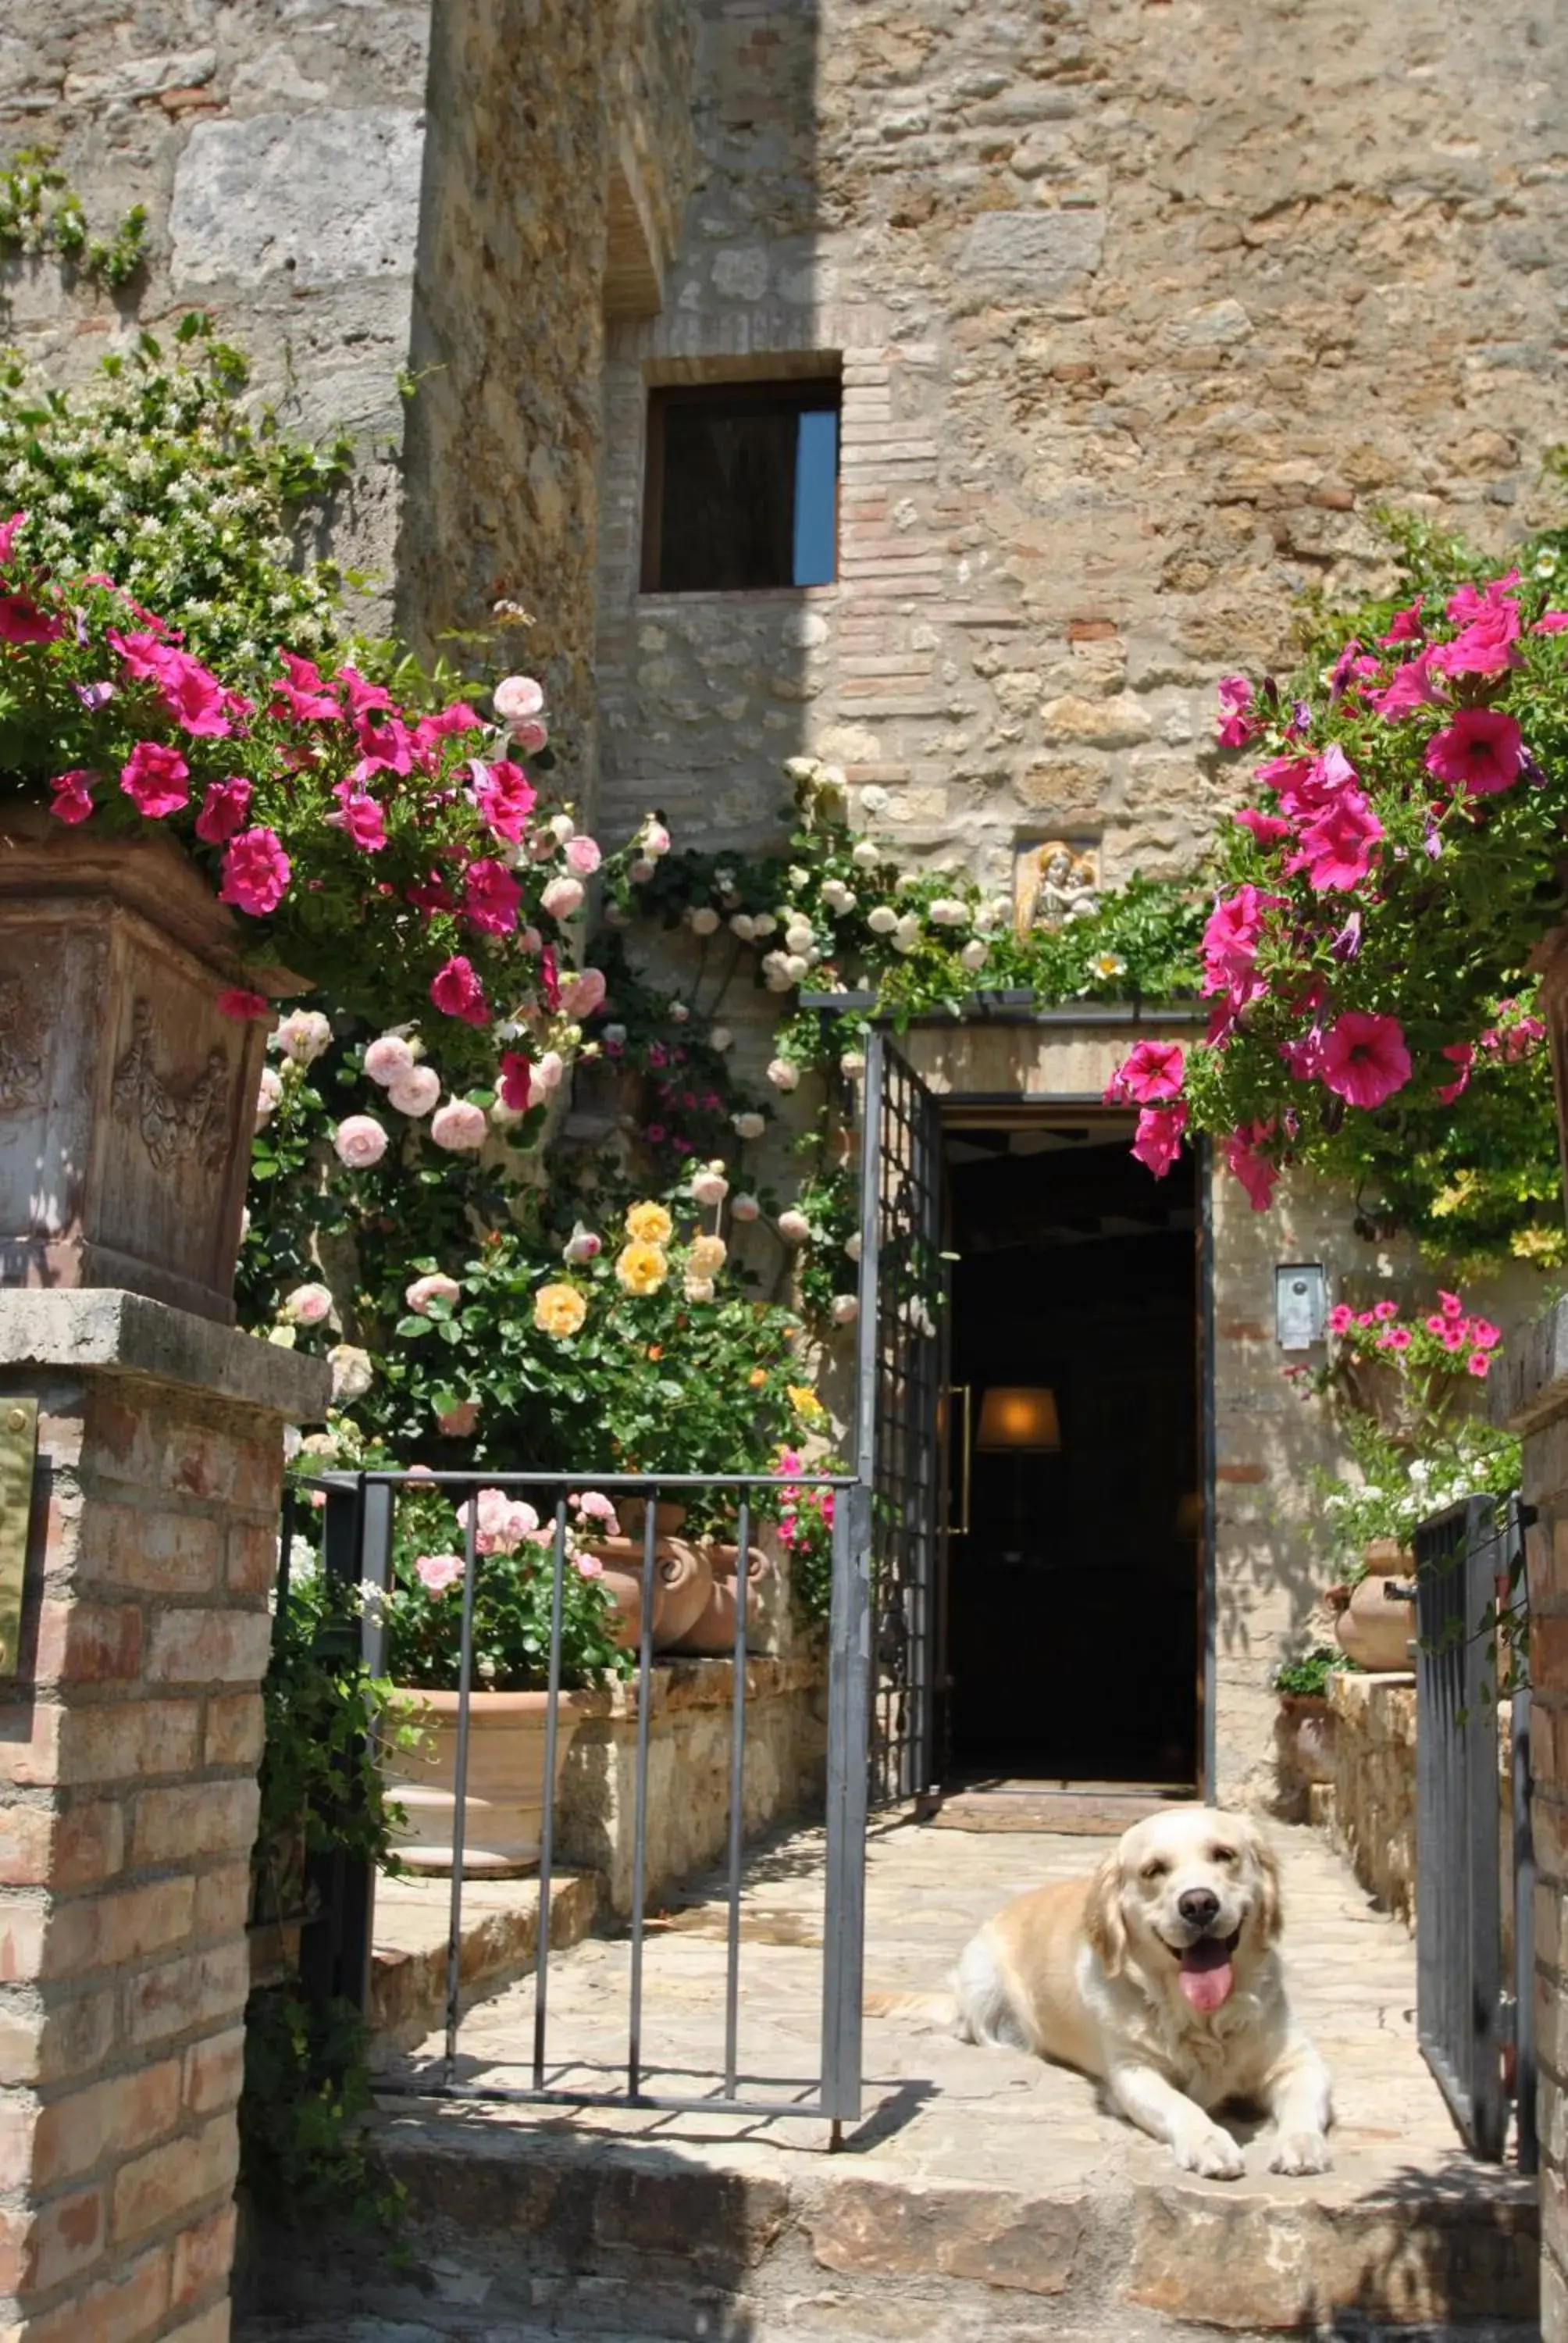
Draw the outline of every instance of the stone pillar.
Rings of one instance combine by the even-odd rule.
[[[1535,1900],[1535,2006],[1539,2073],[1538,2111],[1542,2228],[1541,2315],[1543,2343],[1568,2343],[1568,1301],[1565,1297],[1536,1322],[1509,1356],[1497,1399],[1505,1422],[1524,1434],[1523,1497],[1538,1515],[1526,1535],[1531,1632],[1533,1821],[1537,1875]]]
[[[228,2287],[248,1965],[246,1928],[281,1478],[284,1423],[319,1419],[327,1395],[326,1366],[140,1296],[104,1290],[0,1293],[0,1433],[16,1396],[37,1399],[38,1433],[18,1667],[0,1700],[0,2337],[14,2343],[221,2343],[229,2332]]]

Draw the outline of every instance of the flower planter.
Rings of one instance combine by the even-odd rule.
[[[1333,1780],[1334,1715],[1325,1695],[1293,1693],[1280,1693],[1275,1740],[1283,1771],[1298,1785],[1323,1784]]]
[[[690,1624],[678,1644],[672,1642],[667,1648],[686,1656],[726,1656],[733,1650],[735,1637],[739,1548],[733,1544],[709,1544],[705,1548],[711,1573],[711,1591],[708,1604]],[[751,1546],[745,1575],[748,1634],[759,1624],[760,1613],[759,1584],[772,1566],[762,1548]]]
[[[662,1535],[656,1543],[654,1566],[654,1649],[663,1651],[680,1639],[709,1605],[713,1584],[708,1549],[692,1542]],[[599,1539],[588,1549],[601,1564],[600,1584],[610,1596],[618,1615],[615,1632],[617,1644],[625,1651],[639,1650],[646,1551],[640,1536]]]
[[[1371,1673],[1408,1673],[1412,1664],[1408,1648],[1416,1635],[1415,1604],[1408,1599],[1391,1600],[1384,1591],[1389,1583],[1407,1584],[1415,1567],[1413,1557],[1392,1540],[1377,1540],[1365,1548],[1366,1575],[1352,1588],[1330,1589],[1324,1599],[1335,1614],[1335,1638],[1348,1657]]]
[[[549,1696],[547,1692],[473,1693],[470,1699],[468,1765],[465,1802],[463,1876],[510,1876],[531,1870],[538,1862],[544,1803],[546,1732]],[[413,1749],[387,1752],[382,1766],[392,1795],[406,1812],[406,1822],[392,1840],[397,1855],[416,1873],[449,1876],[452,1872],[459,1696],[456,1691],[398,1689],[393,1696],[424,1735]],[[558,1791],[562,1765],[588,1696],[569,1694],[560,1696],[556,1775]]]
[[[226,1017],[216,1006],[221,990],[236,980],[235,925],[184,857],[166,839],[109,839],[65,828],[35,807],[9,807],[0,820],[0,1284],[15,1287],[120,1286],[222,1322],[233,1322],[232,1298],[266,1024]],[[266,990],[288,990],[291,980],[275,974]]]

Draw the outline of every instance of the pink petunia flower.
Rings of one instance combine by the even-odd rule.
[[[263,825],[240,833],[228,843],[218,899],[253,916],[265,917],[276,908],[286,891],[291,875],[291,863],[275,830]]]
[[[1358,886],[1372,867],[1372,849],[1384,835],[1383,826],[1361,791],[1348,789],[1302,830],[1301,850],[1286,867],[1292,871],[1304,870],[1313,891],[1347,890]]]
[[[520,1113],[528,1111],[532,1090],[532,1067],[527,1054],[514,1051],[504,1053],[499,1063],[498,1092],[502,1104],[509,1111]]]
[[[1181,1138],[1188,1118],[1188,1107],[1183,1101],[1170,1105],[1146,1106],[1141,1112],[1131,1152],[1157,1178],[1164,1178],[1181,1151]]]
[[[1347,1303],[1335,1304],[1330,1311],[1327,1322],[1329,1332],[1336,1336],[1345,1334],[1354,1322],[1354,1313]]]
[[[1442,1316],[1445,1320],[1452,1321],[1462,1318],[1465,1314],[1462,1298],[1456,1293],[1440,1289],[1438,1297]]]
[[[1394,1326],[1387,1330],[1386,1339],[1388,1347],[1399,1353],[1409,1349],[1412,1340],[1410,1330],[1402,1326]]]
[[[371,853],[381,851],[388,842],[383,809],[376,799],[348,780],[337,785],[338,811],[325,818],[335,827],[341,828],[357,849]]]
[[[1529,630],[1533,634],[1551,635],[1568,629],[1568,612],[1549,610],[1543,613]]]
[[[1491,677],[1523,664],[1516,647],[1522,626],[1516,605],[1502,597],[1477,613],[1451,642],[1436,647],[1431,654],[1432,667],[1451,675],[1473,674]]]
[[[1253,736],[1258,727],[1248,715],[1253,697],[1251,682],[1239,675],[1220,679],[1216,691],[1221,713],[1217,725],[1216,736],[1219,745],[1228,749],[1241,749]]]
[[[486,933],[507,934],[517,927],[522,888],[504,864],[493,859],[483,858],[470,864],[464,878],[465,912],[471,925]]]
[[[87,820],[95,810],[90,784],[97,777],[87,769],[72,769],[54,778],[50,785],[53,793],[49,810],[54,816],[69,825],[75,826]]]
[[[1120,1098],[1148,1105],[1173,1100],[1180,1096],[1184,1074],[1184,1052],[1180,1045],[1150,1041],[1138,1043],[1117,1071],[1112,1082]]]
[[[1278,842],[1290,834],[1291,824],[1282,817],[1268,815],[1255,809],[1247,808],[1235,811],[1233,818],[1238,825],[1247,829],[1260,846],[1267,848]]]
[[[1441,1338],[1444,1348],[1451,1353],[1455,1353],[1464,1348],[1466,1340],[1465,1332],[1462,1326],[1451,1323],[1444,1326]]]
[[[1244,1188],[1253,1211],[1268,1210],[1279,1175],[1279,1167],[1261,1151],[1261,1142],[1272,1131],[1272,1123],[1255,1122],[1236,1129],[1224,1144],[1227,1167]]]
[[[242,829],[246,819],[253,792],[251,782],[238,776],[210,783],[195,824],[196,837],[210,844],[225,844]]]
[[[1472,1338],[1477,1346],[1486,1351],[1493,1348],[1502,1342],[1502,1331],[1498,1326],[1477,1315],[1472,1322],[1471,1330]]]
[[[8,519],[0,525],[0,569],[9,567],[14,558],[14,546],[16,534],[25,524],[27,517],[25,511],[18,510],[12,513]]]
[[[1450,724],[1432,736],[1423,758],[1428,772],[1452,788],[1464,788],[1471,795],[1493,794],[1511,787],[1518,776],[1524,757],[1522,735],[1517,720],[1502,709],[1472,708],[1457,710]]]
[[[467,956],[455,954],[445,963],[431,982],[430,996],[436,1007],[444,1013],[481,1027],[489,1021],[483,985]]]
[[[1398,667],[1389,685],[1382,691],[1368,693],[1366,704],[1390,722],[1412,715],[1423,707],[1444,705],[1442,696],[1432,679],[1432,652],[1429,648]]]
[[[1443,1046],[1441,1054],[1460,1070],[1454,1081],[1438,1089],[1436,1095],[1440,1103],[1451,1104],[1464,1091],[1470,1081],[1475,1054],[1474,1046],[1467,1041]]]
[[[0,639],[22,646],[40,645],[57,639],[65,631],[65,619],[46,613],[27,595],[4,594],[0,596]]]
[[[474,778],[474,799],[482,818],[495,836],[513,845],[522,840],[528,818],[537,801],[537,793],[520,767],[508,759],[498,759],[487,765],[476,759],[469,769]]]
[[[1396,611],[1387,632],[1378,639],[1384,648],[1403,641],[1419,639],[1422,633],[1422,611],[1424,595],[1420,593],[1412,603]]]
[[[1489,1373],[1493,1361],[1485,1351],[1473,1351],[1466,1362],[1467,1372],[1473,1376],[1484,1379]]]
[[[1432,1312],[1428,1315],[1423,1322],[1425,1331],[1440,1336],[1443,1333],[1447,1322],[1440,1312]]]
[[[1347,1011],[1324,1033],[1322,1050],[1322,1080],[1327,1088],[1358,1108],[1372,1109],[1381,1105],[1409,1081],[1412,1066],[1400,1022],[1389,1015]]]
[[[121,787],[146,818],[161,819],[180,809],[188,800],[189,767],[177,750],[156,742],[139,741],[121,771]]]

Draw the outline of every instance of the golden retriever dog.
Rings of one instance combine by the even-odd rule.
[[[1327,2067],[1290,2014],[1278,1949],[1282,1917],[1277,1863],[1260,1834],[1244,1817],[1193,1805],[1162,1812],[1131,1826],[1091,1877],[1052,1884],[1014,1899],[968,1944],[953,1977],[960,2036],[975,2043],[1018,2047],[1100,2078],[1124,2117],[1173,2150],[1178,2166],[1210,2178],[1238,2178],[1245,2169],[1241,2147],[1210,2113],[1229,2101],[1250,2102],[1273,2117],[1272,2171],[1307,2175],[1330,2167],[1331,2084]]]

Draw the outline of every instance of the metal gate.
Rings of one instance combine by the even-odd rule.
[[[1422,1523],[1415,1533],[1417,1624],[1417,2021],[1419,2044],[1466,2142],[1479,2157],[1496,2162],[1504,2157],[1511,2096],[1517,2101],[1519,2167],[1535,2169],[1533,1883],[1530,1830],[1529,1694],[1522,1685],[1513,1690],[1508,1779],[1513,1836],[1511,1881],[1503,1883],[1500,1810],[1503,1786],[1497,1693],[1505,1677],[1498,1613],[1523,1584],[1523,1511],[1518,1499],[1473,1496]],[[1506,1893],[1513,1928],[1512,1975],[1505,1974],[1503,1912]],[[1512,2095],[1505,2056],[1512,2053]]]
[[[936,1782],[937,1575],[940,1468],[939,1407],[946,1295],[941,1239],[941,1141],[938,1101],[884,1033],[873,1031],[868,1042],[862,1143],[860,1301],[856,1469],[871,1492],[873,1658],[869,1765],[869,1803],[882,1805],[923,1794]]]

